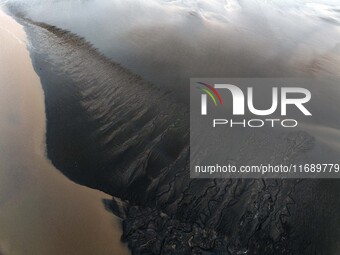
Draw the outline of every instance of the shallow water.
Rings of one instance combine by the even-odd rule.
[[[45,157],[44,135],[45,131],[45,118],[43,93],[38,76],[34,72],[25,43],[26,38],[22,27],[4,13],[0,12],[0,119],[0,254],[23,254],[27,255],[66,254],[129,254],[128,250],[120,241],[121,232],[118,220],[104,209],[101,199],[110,197],[105,194],[76,184],[70,181],[56,170]]]
[[[267,196],[262,194],[261,181],[256,181],[254,187],[250,181],[241,182],[245,187],[236,209],[230,207],[229,212],[224,208],[235,195],[225,193],[221,195],[222,202],[213,210],[205,211],[212,199],[229,184],[191,181],[185,176],[187,155],[186,147],[188,143],[186,113],[180,116],[174,114],[178,102],[163,96],[163,90],[157,91],[142,80],[101,56],[82,40],[76,39],[72,34],[41,24],[36,27],[27,25],[33,48],[35,67],[43,82],[47,98],[46,103],[49,116],[49,155],[58,168],[72,179],[107,192],[133,203],[144,205],[138,210],[143,211],[146,206],[164,211],[175,219],[189,224],[202,221],[198,216],[202,212],[209,214],[210,221],[204,228],[213,227],[226,236],[232,236],[233,243],[227,247],[244,252],[253,234],[258,234],[253,244],[264,248],[262,234],[274,245],[278,236],[282,236],[283,247],[297,250],[304,249],[305,238],[319,249],[335,250],[339,219],[336,213],[339,203],[335,197],[338,192],[337,181],[311,180],[302,181],[297,188],[292,180],[276,184],[280,199],[272,201],[271,196],[278,197],[271,189],[271,181],[265,182]],[[28,17],[60,27],[82,36],[108,57],[161,86],[167,87],[176,94],[183,95],[190,76],[264,77],[283,76],[311,76],[325,74],[339,74],[339,33],[337,8],[334,4],[324,5],[310,4],[300,1],[283,4],[276,1],[228,1],[226,7],[218,4],[226,1],[197,1],[151,1],[49,1],[46,5],[35,1],[39,5],[26,8]],[[153,238],[145,239],[147,228],[133,228],[141,220],[132,212],[127,221],[132,225],[126,229],[128,240],[137,249],[147,246]],[[319,139],[337,149],[339,142],[334,140],[338,129],[320,126],[310,128]],[[263,226],[261,222],[249,221],[249,225],[229,217],[235,213],[251,219],[259,214],[270,223],[259,232],[257,228]],[[289,225],[294,229],[286,228],[277,215],[286,215],[286,210],[290,212]],[[163,227],[153,234],[162,242],[169,237]],[[267,211],[266,206],[253,209],[252,204],[274,203],[275,211]],[[159,218],[146,211],[143,222],[150,222],[150,226]],[[178,128],[170,123],[176,118],[183,125]],[[176,238],[179,244],[187,244],[189,240]],[[296,205],[291,209],[291,194],[295,199]],[[248,184],[255,197],[249,199]],[[323,95],[335,97],[338,93],[328,92]],[[237,180],[231,184],[229,190],[239,185]],[[252,211],[251,216],[247,216],[247,211]],[[309,231],[312,227],[319,231]],[[305,254],[313,254],[308,249]],[[277,250],[284,251],[275,245]]]
[[[91,43],[100,51],[115,62],[119,63],[157,85],[173,91],[181,98],[187,98],[189,77],[275,77],[308,76],[323,72],[339,75],[339,52],[340,20],[339,5],[337,1],[329,0],[266,1],[252,0],[248,1],[234,0],[167,1],[163,0],[135,1],[108,0],[78,1],[39,1],[28,2],[16,0],[12,3],[20,3],[18,9],[33,20],[56,26],[83,37]]]

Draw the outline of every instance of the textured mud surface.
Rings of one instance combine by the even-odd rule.
[[[339,180],[302,180],[190,179],[188,167],[189,153],[189,125],[188,106],[177,101],[170,92],[164,91],[108,60],[82,39],[67,32],[44,24],[20,20],[25,25],[31,44],[31,52],[35,68],[41,79],[45,95],[47,121],[47,152],[54,165],[73,181],[110,193],[114,197],[112,201],[105,201],[106,207],[123,219],[123,241],[127,242],[133,254],[259,254],[263,255],[298,254],[339,254],[340,203],[338,199],[339,189]],[[281,137],[280,145],[267,156],[275,158],[274,162],[289,162],[297,157],[303,157],[303,153],[313,147],[314,138],[306,133],[294,132]],[[242,154],[245,158],[251,154],[246,143]],[[266,144],[265,137],[256,137]]]

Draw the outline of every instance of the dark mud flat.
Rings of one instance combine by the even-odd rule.
[[[188,166],[189,156],[189,119],[188,106],[178,102],[170,93],[157,88],[116,64],[109,61],[82,39],[65,31],[47,25],[21,20],[25,27],[32,45],[31,52],[35,68],[41,79],[44,88],[47,119],[47,146],[48,156],[56,167],[75,182],[104,191],[114,197],[112,201],[105,201],[105,205],[123,220],[123,241],[127,242],[133,254],[249,254],[273,255],[324,254],[334,255],[339,253],[340,202],[338,198],[340,191],[339,180],[302,180],[190,179]],[[291,132],[288,139],[282,139],[282,147],[290,151],[289,155],[302,155],[311,143],[310,135],[299,132]],[[286,155],[276,155],[276,163],[281,163]]]

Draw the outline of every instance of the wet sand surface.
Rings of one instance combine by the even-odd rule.
[[[38,76],[34,72],[26,46],[24,29],[4,12],[0,11],[0,254],[50,255],[57,254],[104,254],[129,254],[128,250],[120,241],[121,232],[118,220],[114,219],[110,213],[105,210],[101,202],[101,198],[110,198],[106,194],[78,185],[70,181],[55,169],[45,157],[45,118],[43,93]]]
[[[189,180],[187,164],[189,160],[188,115],[175,99],[148,85],[144,80],[149,76],[157,79],[147,79],[162,87],[167,85],[156,81],[159,76],[169,83],[169,88],[177,94],[188,95],[179,91],[188,87],[188,77],[287,77],[320,75],[329,71],[337,73],[338,27],[329,26],[319,21],[320,15],[311,17],[300,12],[287,18],[286,8],[280,8],[273,12],[266,7],[269,16],[263,16],[257,9],[240,7],[240,13],[231,10],[224,15],[236,14],[236,24],[208,19],[206,12],[190,12],[191,8],[182,12],[177,8],[179,15],[172,16],[173,7],[161,14],[165,17],[172,17],[180,23],[159,22],[147,7],[144,14],[137,8],[131,19],[131,27],[125,27],[126,22],[112,13],[112,9],[108,9],[107,15],[113,22],[105,22],[93,4],[81,16],[89,23],[84,23],[73,15],[76,8],[67,8],[64,16],[58,11],[42,7],[31,18],[32,22],[23,22],[32,46],[30,50],[35,69],[41,79],[46,99],[48,155],[58,169],[75,181],[104,191],[123,200],[112,201],[113,211],[124,219],[124,238],[136,254],[188,254],[207,253],[230,254],[251,253],[271,255],[304,254],[338,254],[339,220],[338,182],[325,180],[305,180],[300,182],[293,180]],[[273,141],[260,136],[241,143],[245,148],[245,153],[236,158],[246,162],[245,157],[261,160],[272,158],[287,163],[287,155],[303,155],[310,146],[300,146],[301,141],[311,141],[308,136],[297,133],[285,139],[292,144],[289,149],[271,150],[265,155],[257,158],[254,153],[266,141]],[[316,121],[332,115],[314,111],[338,95],[327,90],[315,103],[313,114],[318,112]],[[121,45],[125,47],[127,54],[111,46],[120,46],[111,37],[116,24],[122,26]],[[116,62],[121,62],[133,72],[142,75],[143,79],[117,66]],[[102,57],[91,45],[72,33],[83,37],[101,51],[107,58]],[[125,63],[104,49],[111,50],[126,59]],[[44,14],[56,13],[56,20],[43,18]],[[109,29],[92,22],[97,20],[110,25]],[[235,135],[229,147],[240,144]],[[123,10],[118,12],[123,16],[132,12]],[[61,24],[70,17],[69,26]],[[146,68],[139,72],[138,62]],[[336,118],[329,118],[334,124],[338,123]],[[330,140],[323,131],[322,138]],[[324,38],[328,38],[327,45],[323,45]],[[338,131],[338,125],[329,125]],[[139,23],[145,18],[150,22]],[[70,33],[57,28],[68,29]],[[184,27],[178,32],[177,26]],[[273,144],[282,144],[274,140]]]

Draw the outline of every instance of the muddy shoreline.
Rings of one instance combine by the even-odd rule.
[[[12,254],[44,255],[49,254],[130,254],[120,240],[121,233],[120,222],[104,209],[101,199],[110,197],[101,192],[81,186],[70,181],[57,170],[45,156],[45,116],[44,95],[39,79],[33,68],[27,47],[29,43],[23,28],[4,12],[0,10],[0,40],[1,44],[0,55],[0,120],[0,253],[5,255]]]

